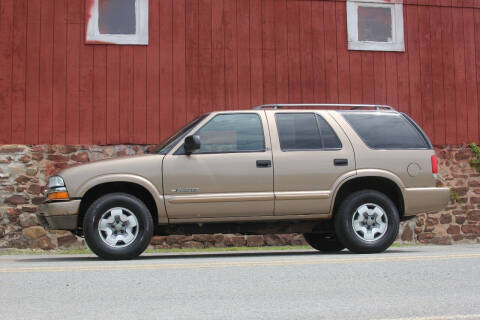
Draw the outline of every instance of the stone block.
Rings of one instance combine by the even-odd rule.
[[[40,226],[33,226],[28,228],[27,228],[22,231],[23,236],[27,239],[32,240],[40,238],[46,235],[46,232],[44,228]]]
[[[447,230],[447,233],[450,234],[459,234],[460,232],[460,226],[456,225],[450,225]]]
[[[462,232],[466,234],[471,234],[480,235],[480,225],[463,225],[461,228]]]
[[[38,219],[36,215],[32,213],[23,213],[19,215],[19,221],[21,226],[24,227],[30,227],[35,226],[39,224]]]
[[[262,235],[248,235],[247,238],[247,246],[250,247],[256,247],[263,246],[264,244],[264,239]]]
[[[25,196],[21,195],[14,195],[9,197],[4,200],[4,203],[14,205],[18,205],[25,204],[29,203],[29,199]]]
[[[440,223],[443,224],[450,224],[452,221],[452,215],[448,213],[444,214],[443,213],[440,217]]]
[[[414,239],[414,234],[412,228],[407,224],[405,224],[401,235],[401,240],[404,241],[413,241]]]

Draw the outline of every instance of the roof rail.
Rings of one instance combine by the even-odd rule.
[[[266,104],[264,105],[257,106],[252,109],[258,110],[269,109],[279,109],[293,107],[344,107],[352,109],[350,110],[355,110],[365,108],[374,108],[377,110],[395,110],[391,107],[386,105],[380,105],[358,104]]]

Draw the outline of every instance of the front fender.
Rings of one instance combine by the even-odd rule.
[[[78,197],[82,197],[92,188],[98,185],[106,183],[119,182],[125,182],[134,183],[139,185],[146,189],[152,196],[156,204],[158,220],[160,223],[164,223],[168,222],[168,218],[166,213],[163,194],[161,194],[154,184],[144,177],[132,174],[107,174],[105,175],[98,176],[86,181],[86,182],[79,186],[75,193]]]

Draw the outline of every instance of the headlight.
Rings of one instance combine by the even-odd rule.
[[[64,181],[61,177],[57,176],[53,176],[49,178],[47,195],[49,200],[67,200],[69,199],[69,195],[66,188]]]
[[[65,187],[65,184],[63,179],[59,176],[53,176],[49,178],[48,184],[48,188],[50,189],[58,187]]]

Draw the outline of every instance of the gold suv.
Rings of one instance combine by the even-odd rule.
[[[387,106],[367,105],[338,105],[324,104],[290,105],[261,105],[251,110],[214,112],[203,115],[192,121],[149,154],[94,162],[66,169],[48,179],[48,201],[41,208],[40,219],[51,228],[70,230],[84,236],[89,247],[99,256],[106,259],[128,259],[136,257],[145,250],[154,234],[232,233],[256,234],[302,232],[307,242],[314,248],[323,251],[337,251],[345,248],[358,253],[382,252],[390,246],[397,236],[400,221],[414,217],[417,213],[440,210],[449,202],[449,189],[436,187],[438,166],[434,150],[427,136],[411,118]]]

